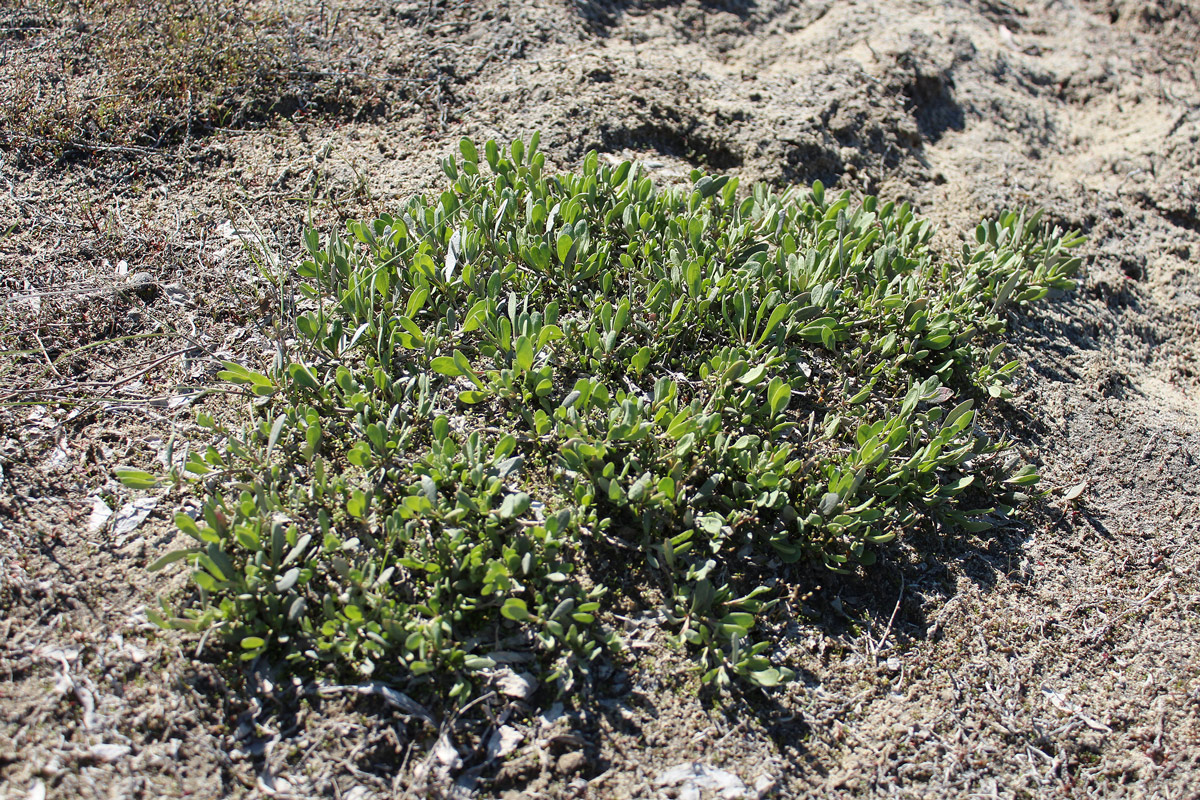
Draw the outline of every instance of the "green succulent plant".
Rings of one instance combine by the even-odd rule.
[[[1018,363],[1004,356],[1008,309],[1073,286],[1080,235],[1047,228],[1036,213],[1007,212],[978,226],[973,244],[946,258],[929,249],[933,228],[902,204],[828,196],[821,184],[783,191],[694,172],[688,186],[660,188],[635,164],[608,165],[590,152],[576,174],[547,175],[537,137],[505,147],[461,141],[461,155],[441,162],[449,183],[437,198],[414,197],[391,215],[348,225],[348,236],[305,233],[295,356],[261,373],[230,363],[220,377],[246,391],[256,423],[242,430],[200,415],[212,443],[191,453],[172,477],[200,500],[202,512],[176,521],[197,543],[152,565],[183,561],[193,570],[194,592],[154,618],[163,626],[219,630],[248,660],[267,653],[296,662],[385,675],[413,690],[466,700],[514,652],[532,655],[565,692],[601,653],[621,646],[603,597],[626,591],[631,562],[661,596],[663,633],[692,653],[703,683],[775,685],[792,673],[774,660],[769,621],[795,561],[815,560],[838,572],[870,567],[878,545],[919,526],[946,532],[981,531],[1013,511],[1037,476],[1030,467],[1009,468],[1013,447],[977,418],[993,398],[1004,398]],[[154,477],[129,471],[131,486]]]

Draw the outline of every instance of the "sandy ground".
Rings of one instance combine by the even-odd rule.
[[[80,128],[64,152],[8,114],[0,138],[0,643],[0,798],[246,796],[365,798],[424,795],[567,797],[1200,797],[1200,173],[1200,13],[1183,0],[629,1],[246,4],[287,27],[279,50],[308,71],[286,71],[269,89],[287,102],[246,105],[223,125],[177,125],[172,136],[116,142]],[[541,694],[500,713],[410,719],[375,694],[227,668],[205,643],[149,625],[144,609],[182,580],[142,569],[170,546],[177,495],[165,492],[140,526],[94,516],[99,504],[118,510],[135,497],[114,480],[115,465],[154,467],[172,433],[188,436],[195,390],[213,385],[216,357],[264,358],[280,300],[260,268],[294,259],[306,221],[326,228],[438,186],[437,161],[463,136],[516,138],[538,130],[554,164],[569,169],[587,149],[646,161],[664,182],[694,167],[780,184],[809,182],[911,201],[941,227],[944,247],[983,214],[1025,203],[1090,236],[1082,286],[1016,321],[1024,372],[1017,396],[1002,408],[1017,440],[1053,490],[1027,522],[965,543],[904,542],[867,576],[841,578],[813,570],[811,596],[796,597],[785,649],[802,679],[782,690],[697,698],[681,658],[653,644],[597,681],[588,700],[564,704]],[[117,19],[137,18],[137,4],[70,7],[0,2],[0,102],[74,113],[79,98],[103,96],[114,68],[93,53]],[[489,762],[485,743],[500,724],[520,735],[512,754]],[[209,395],[199,407],[233,417],[239,410]]]

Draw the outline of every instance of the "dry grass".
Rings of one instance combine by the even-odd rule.
[[[324,3],[187,0],[145,3],[134,0],[83,0],[79,3],[5,3],[0,5],[0,149],[18,149],[35,158],[76,157],[108,153],[138,156],[168,146],[187,144],[215,130],[261,128],[281,119],[355,119],[383,115],[413,105],[440,108],[445,83],[437,61],[422,58],[420,47],[385,59],[386,53],[370,45],[379,32],[345,36],[353,23]],[[425,23],[423,2],[397,14],[420,29]]]
[[[99,150],[115,147],[152,147],[190,137],[196,131],[271,114],[268,98],[284,92],[295,65],[288,62],[289,25],[281,14],[239,4],[228,8],[207,0],[188,0],[143,6],[112,0],[82,3],[71,13],[53,13],[48,8],[13,15],[8,32],[10,45],[25,58],[36,60],[31,69],[6,70],[5,103],[0,121],[8,145],[26,143],[55,154],[72,148]],[[247,91],[260,88],[269,94]]]

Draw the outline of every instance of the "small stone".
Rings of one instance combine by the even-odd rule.
[[[488,760],[490,761],[504,758],[516,750],[523,738],[522,733],[510,725],[504,725],[495,730],[492,735],[488,738],[486,746]]]
[[[497,678],[497,686],[502,694],[521,700],[528,700],[536,691],[538,687],[537,680],[528,672],[516,673],[510,670],[504,670]]]
[[[583,770],[587,763],[587,757],[582,751],[573,751],[564,754],[559,757],[557,763],[557,770],[560,775],[570,775]]]
[[[99,761],[110,763],[114,762],[123,757],[131,752],[130,746],[115,744],[98,744],[90,747],[90,753],[93,758]]]
[[[716,791],[722,800],[736,800],[747,797],[746,785],[736,775],[700,762],[691,762],[678,765],[660,774],[655,780],[656,785],[665,787],[680,785],[679,797],[690,796],[693,791],[698,795],[701,789]]]

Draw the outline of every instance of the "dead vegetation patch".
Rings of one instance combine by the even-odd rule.
[[[180,0],[149,4],[130,0],[84,0],[74,3],[3,4],[0,16],[0,146],[39,161],[108,155],[137,156],[192,142],[220,129],[244,130],[267,127],[281,120],[344,122],[421,115],[433,131],[452,121],[456,93],[496,57],[520,57],[528,41],[547,34],[536,25],[521,25],[501,8],[462,2],[369,3],[354,7],[319,2]],[[463,51],[473,56],[474,67],[464,67]]]

